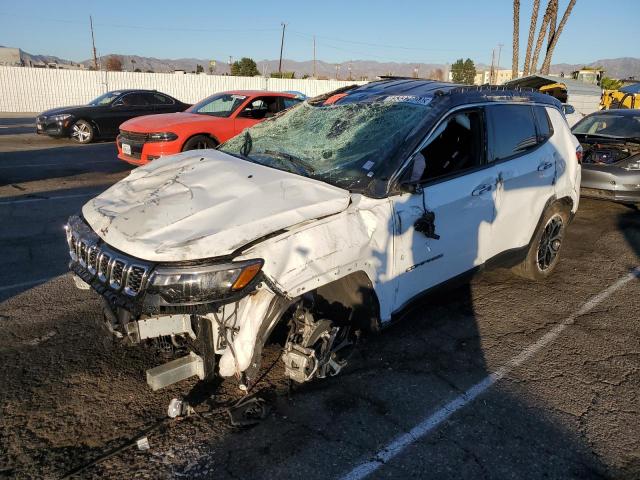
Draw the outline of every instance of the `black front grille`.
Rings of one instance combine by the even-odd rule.
[[[132,293],[134,294],[139,292],[142,285],[142,283],[146,270],[144,267],[132,266],[129,271],[125,288],[128,293]]]
[[[120,133],[121,138],[123,141],[138,142],[145,143],[148,139],[148,133],[140,133],[121,130]]]
[[[111,269],[110,282],[110,286],[113,288],[118,289],[122,287],[125,264],[122,260],[115,260],[112,265]]]
[[[104,253],[100,256],[98,272],[98,277],[102,282],[106,282],[108,275],[108,268],[111,258],[108,254]]]

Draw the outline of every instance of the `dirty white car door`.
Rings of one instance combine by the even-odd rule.
[[[482,110],[472,109],[449,116],[414,157],[414,161],[425,165],[419,180],[421,192],[413,194],[404,194],[392,197],[396,225],[395,252],[396,293],[395,310],[399,309],[413,297],[427,289],[465,272],[484,262],[487,245],[490,240],[490,229],[494,216],[494,191],[496,180],[494,167],[486,165],[484,154],[484,127]]]
[[[552,144],[548,141],[553,132],[544,107],[525,105],[493,105],[486,108],[488,121],[489,161],[495,165],[498,180],[496,194],[496,218],[492,227],[492,239],[488,253],[490,257],[510,249],[527,245],[549,198],[554,194],[554,182],[557,172],[556,162],[558,154]]]

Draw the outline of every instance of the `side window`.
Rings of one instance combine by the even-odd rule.
[[[550,120],[545,107],[537,105],[533,107],[533,111],[536,122],[537,129],[538,135],[538,142],[541,143],[545,141],[550,138],[553,134],[553,127]]]
[[[424,182],[462,172],[482,165],[484,157],[483,116],[481,110],[460,111],[447,118],[432,135],[426,146],[414,157],[413,171],[411,175],[411,181]]]
[[[166,96],[158,93],[144,93],[143,95],[149,104],[154,105],[170,105],[174,103],[173,100]]]
[[[287,109],[292,107],[298,104],[301,100],[293,98],[283,98],[284,105],[284,109]]]
[[[538,145],[536,128],[531,105],[494,105],[486,108],[489,121],[490,161],[497,161],[521,154]]]
[[[260,97],[250,102],[244,109],[242,113],[242,116],[258,119],[266,118],[276,115],[280,109],[279,106],[278,97]]]
[[[120,101],[121,101],[123,105],[128,106],[145,106],[149,104],[142,93],[130,93],[123,96]]]

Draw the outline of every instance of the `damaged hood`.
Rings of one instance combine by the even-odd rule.
[[[319,181],[245,161],[216,150],[187,152],[159,159],[135,170],[127,177],[84,205],[82,212],[87,222],[107,244],[127,254],[149,261],[186,261],[227,255],[250,242],[277,231],[308,220],[340,212],[349,206],[350,192]]]

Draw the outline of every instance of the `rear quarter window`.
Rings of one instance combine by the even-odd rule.
[[[538,140],[541,142],[545,141],[553,135],[553,127],[550,120],[545,107],[537,105],[532,107],[535,119],[538,132]]]
[[[519,155],[537,146],[538,142],[536,125],[532,107],[528,105],[493,105],[486,108],[489,127],[489,144],[490,156],[489,160],[493,162]]]

